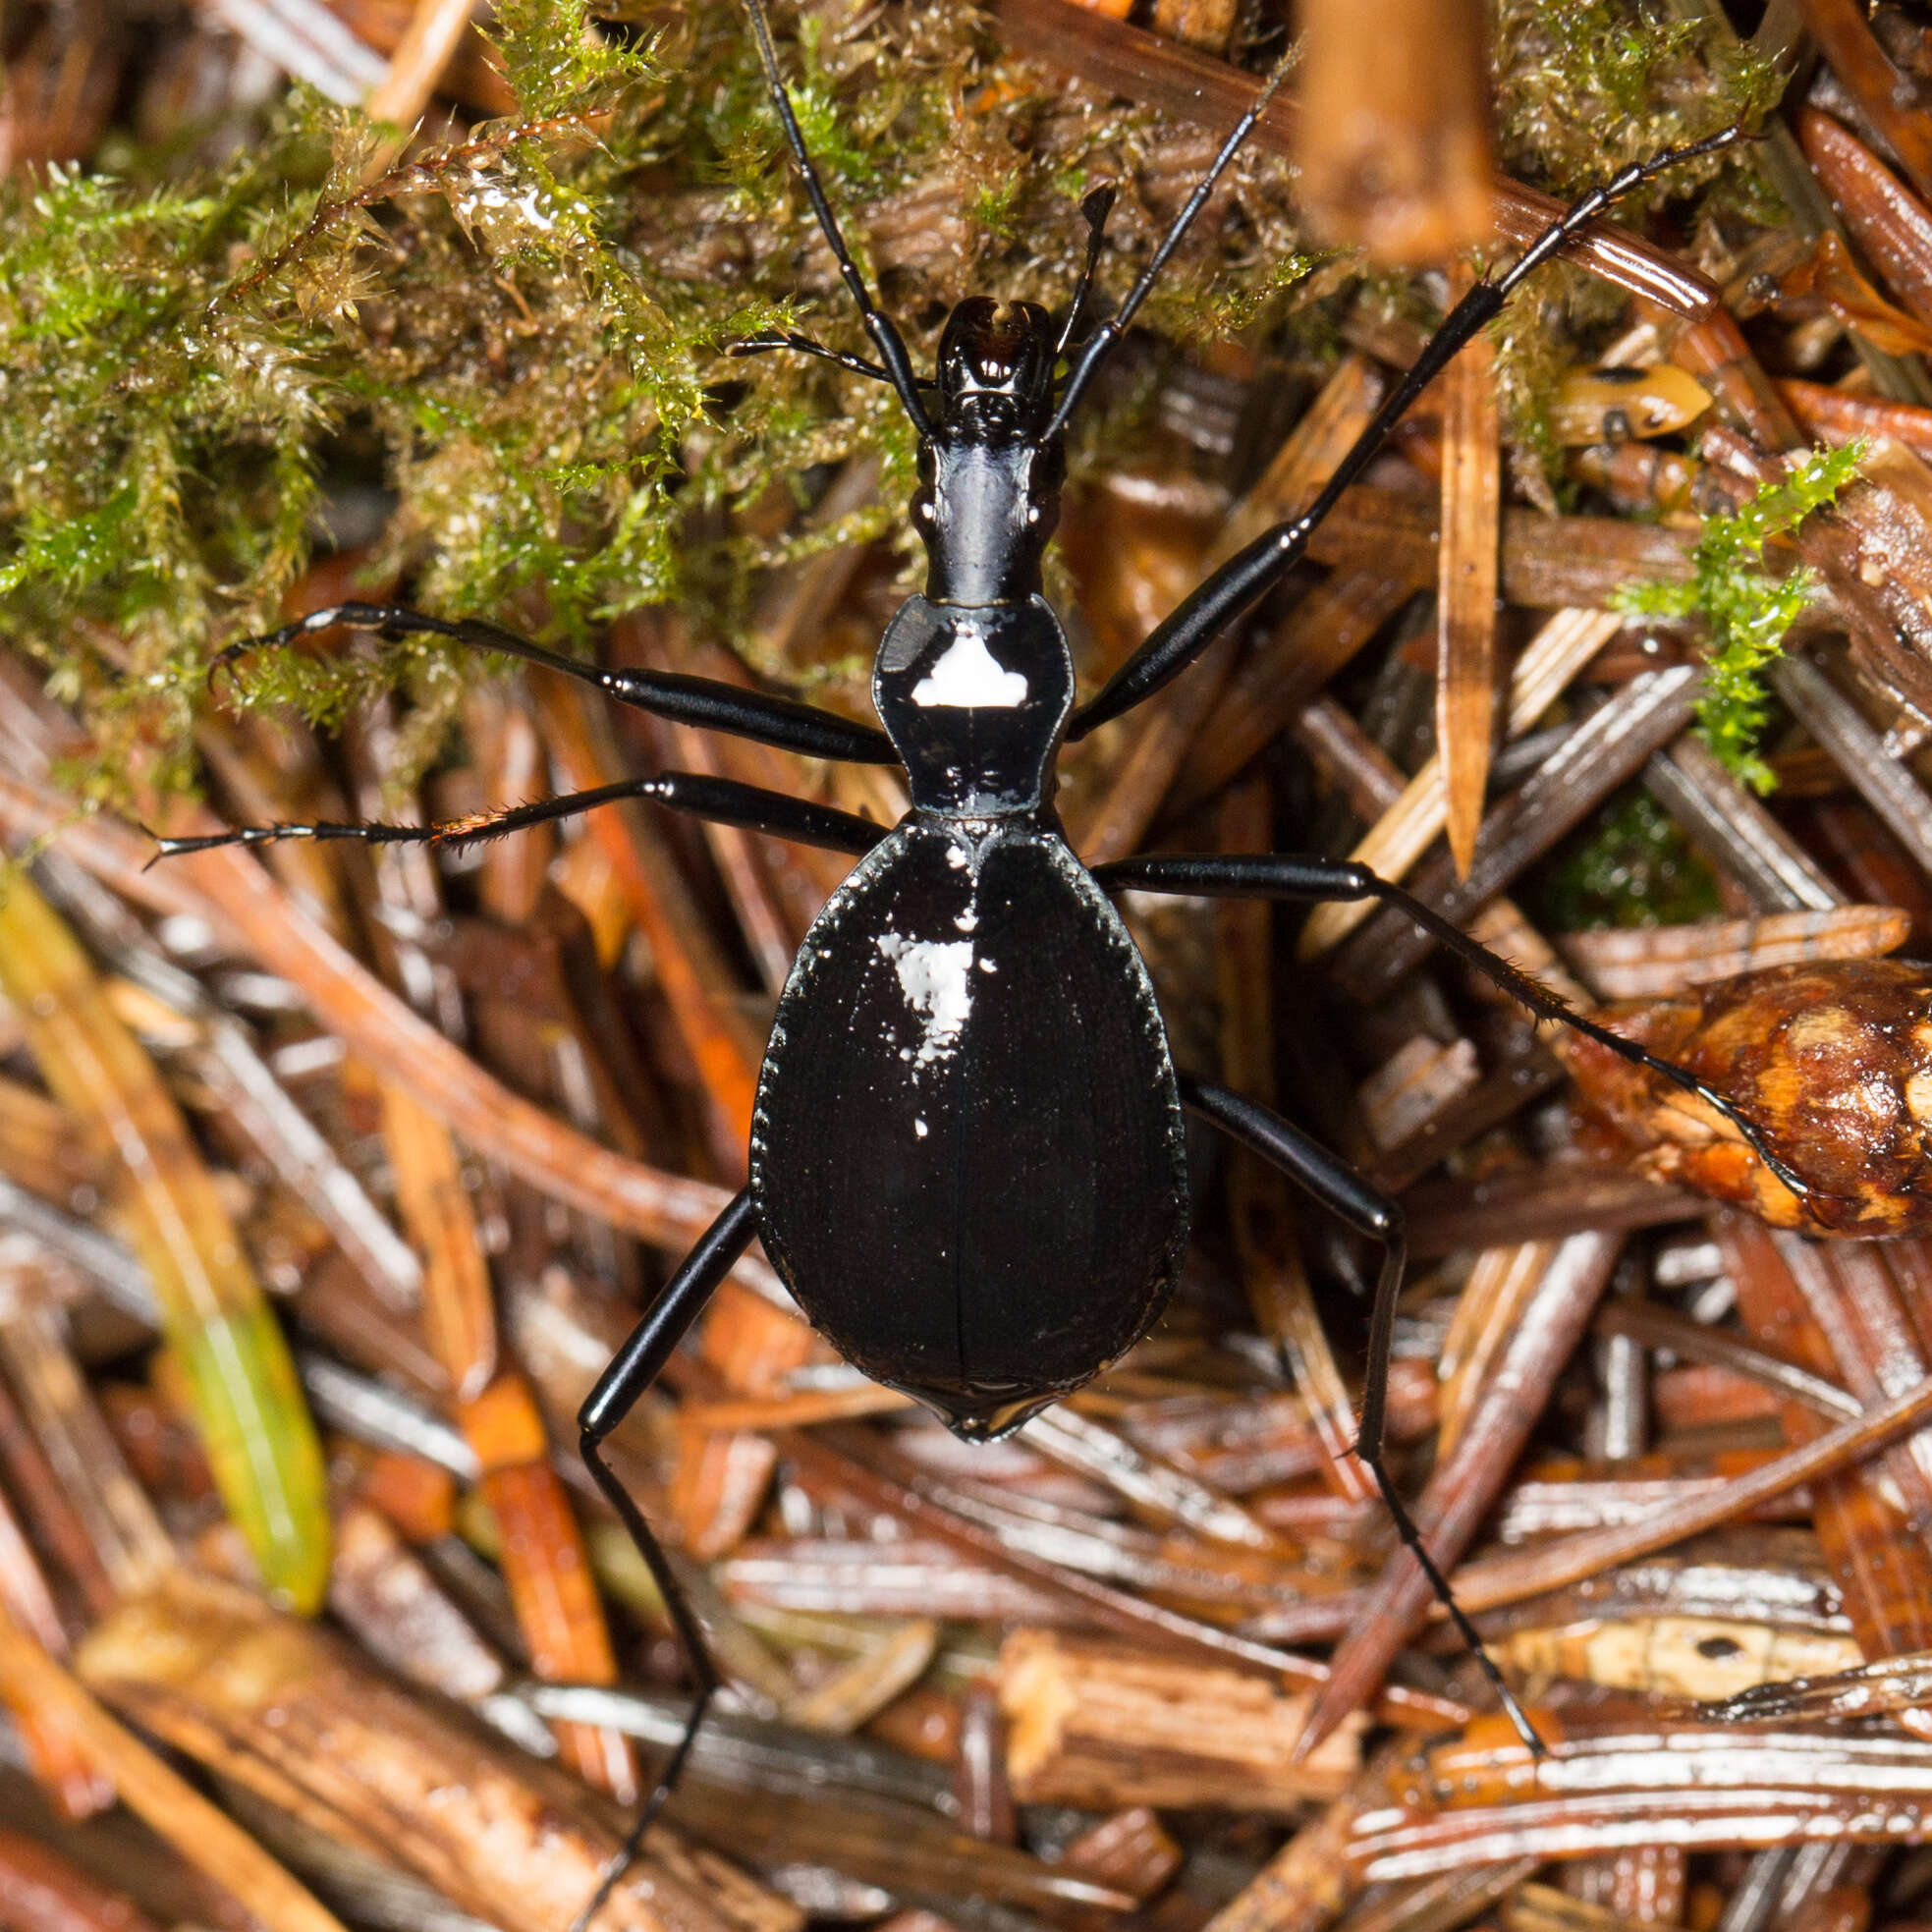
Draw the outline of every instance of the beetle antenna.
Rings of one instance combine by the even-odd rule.
[[[1270,105],[1295,60],[1293,49],[1278,62],[1258,95],[1229,135],[1215,158],[1171,224],[1147,265],[1115,314],[1102,323],[1085,345],[1070,372],[1058,408],[1041,440],[1048,441],[1062,433],[1073,413],[1109,354],[1125,333],[1217,184]]]
[[[819,226],[879,356],[884,369],[920,438],[928,437],[932,430],[918,394],[918,386],[904,340],[892,320],[874,303],[863,276],[838,225],[780,73],[764,0],[745,0],[768,89]]]
[[[1093,278],[1102,247],[1105,225],[1116,199],[1116,189],[1110,185],[1092,191],[1082,199],[1079,211],[1089,230],[1084,260],[1056,349],[1056,357],[1065,354],[1072,339]]]

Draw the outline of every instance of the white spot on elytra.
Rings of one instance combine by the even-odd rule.
[[[981,636],[968,629],[958,632],[952,644],[913,689],[911,701],[922,708],[1017,708],[1025,702],[1029,689],[1022,673],[1005,671],[991,654]]]
[[[927,1122],[923,1118],[914,1120],[915,1135],[922,1139],[928,1136],[929,1129]]]
[[[906,1001],[921,1023],[922,1037],[916,1049],[903,1048],[900,1056],[921,1066],[952,1057],[971,1009],[968,975],[974,959],[972,941],[946,942],[911,940],[893,931],[880,935],[876,943],[881,956],[893,964]]]

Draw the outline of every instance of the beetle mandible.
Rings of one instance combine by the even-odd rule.
[[[901,765],[912,803],[897,827],[731,781],[669,771],[447,827],[276,824],[161,843],[163,855],[296,837],[463,846],[627,798],[855,855],[859,861],[811,926],[779,1001],[757,1088],[747,1183],[689,1254],[597,1383],[580,1415],[584,1460],[662,1587],[698,1686],[686,1731],[580,1925],[595,1913],[676,1782],[717,1684],[701,1633],[641,1513],[599,1454],[740,1257],[757,1239],[809,1320],[871,1378],[914,1397],[969,1440],[996,1437],[1091,1379],[1150,1330],[1172,1294],[1191,1226],[1183,1110],[1193,1111],[1281,1171],[1382,1249],[1356,1446],[1399,1528],[1532,1750],[1541,1743],[1448,1592],[1383,1465],[1387,1368],[1406,1249],[1400,1209],[1326,1148],[1263,1106],[1176,1072],[1149,975],[1110,898],[1120,890],[1293,900],[1376,899],[1396,907],[1532,1011],[1667,1078],[1724,1116],[1796,1195],[1807,1192],[1739,1109],[1694,1076],[1586,1020],[1406,892],[1355,863],[1289,854],[1142,856],[1087,871],[1063,838],[1052,804],[1058,750],[1151,696],[1278,584],[1400,416],[1533,270],[1618,198],[1662,169],[1739,139],[1736,128],[1621,172],[1555,221],[1507,272],[1462,298],[1304,514],[1261,534],[1184,600],[1093,699],[1076,705],[1071,647],[1042,590],[1042,556],[1057,520],[1067,423],[1272,96],[1280,70],[1224,142],[1116,312],[1075,343],[1113,193],[1086,196],[1086,256],[1062,323],[1034,304],[967,296],[945,322],[933,380],[921,378],[844,240],[783,83],[762,0],[745,0],[769,92],[804,189],[878,359],[848,355],[787,330],[749,337],[736,353],[787,350],[824,358],[892,387],[919,437],[919,484],[911,511],[928,557],[925,589],[903,604],[880,641],[871,688],[882,731],[793,700],[690,676],[593,669],[487,624],[359,602],[330,607],[218,658],[340,625],[434,635],[551,668],[643,710],[817,757]]]

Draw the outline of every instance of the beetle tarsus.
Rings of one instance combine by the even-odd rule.
[[[1402,1540],[1426,1575],[1432,1591],[1494,1691],[1521,1741],[1534,1758],[1547,1757],[1547,1745],[1464,1612],[1458,1603],[1449,1580],[1435,1561],[1379,1458],[1368,1455],[1357,1442],[1355,1454],[1369,1470]],[[1309,1738],[1308,1749],[1320,1739]]]
[[[1492,319],[1522,281],[1631,189],[1672,166],[1728,145],[1741,135],[1736,127],[1624,171],[1611,183],[1591,192],[1544,230],[1496,283],[1477,282],[1453,307],[1304,512],[1262,532],[1198,586],[1156,628],[1093,699],[1076,711],[1066,738],[1071,744],[1153,695],[1205,650],[1228,627],[1255,608],[1305,553],[1309,539],[1343,495],[1376,457],[1395,425],[1462,349]],[[1075,398],[1087,361],[1100,353],[1089,342],[1066,394]],[[1094,342],[1132,311],[1131,303],[1096,334]],[[1070,404],[1064,399],[1052,429],[1063,427]]]
[[[1354,1455],[1370,1472],[1403,1541],[1414,1556],[1435,1596],[1490,1683],[1527,1748],[1540,1757],[1546,1747],[1463,1611],[1396,1490],[1384,1463],[1389,1366],[1393,1353],[1394,1327],[1408,1253],[1403,1210],[1341,1160],[1266,1106],[1220,1086],[1197,1080],[1183,1080],[1185,1104],[1275,1169],[1383,1250],[1371,1313],[1365,1371]],[[1324,1735],[1313,1716],[1295,1746],[1297,1759],[1314,1748]]]

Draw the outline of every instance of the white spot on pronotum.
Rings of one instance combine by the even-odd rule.
[[[876,941],[880,954],[894,966],[904,997],[922,1027],[918,1047],[902,1049],[901,1057],[924,1065],[952,1057],[971,1009],[968,975],[974,959],[971,941],[942,942],[911,940],[890,931]]]
[[[1004,670],[989,652],[983,638],[971,630],[958,631],[953,643],[912,690],[912,702],[922,708],[1017,708],[1026,702],[1028,688],[1024,675]]]

